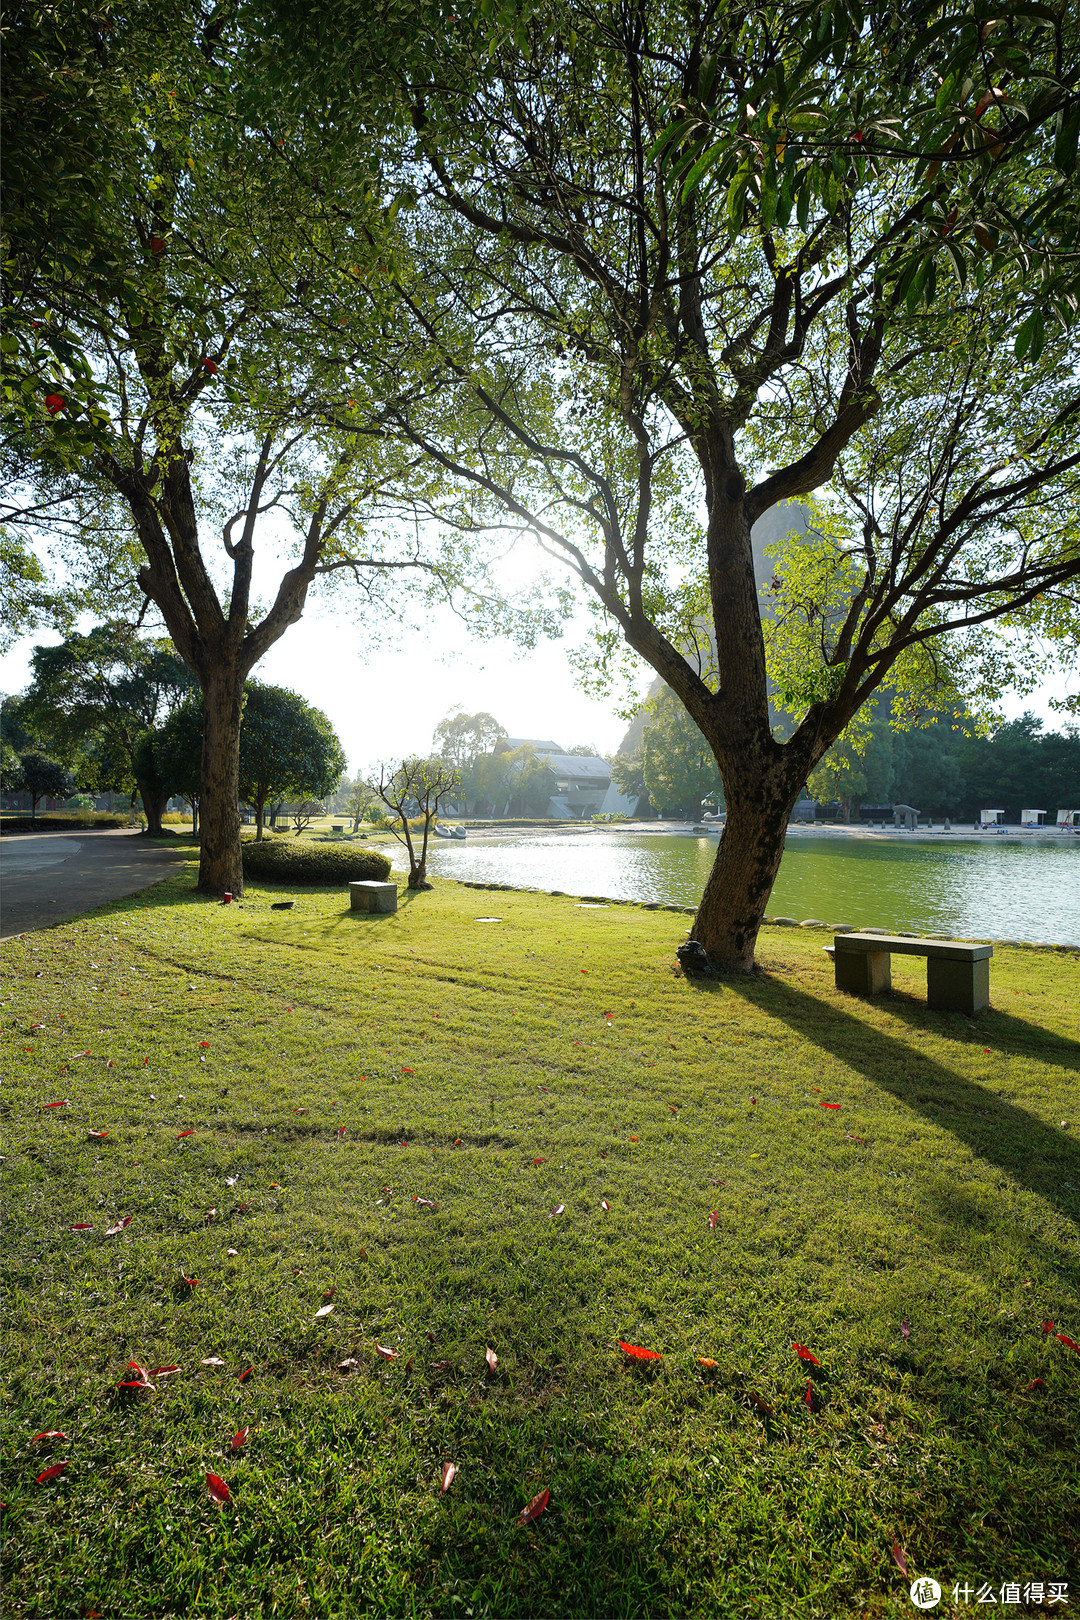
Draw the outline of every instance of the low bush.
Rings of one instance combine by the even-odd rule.
[[[266,879],[271,881],[330,886],[365,880],[385,881],[389,876],[391,864],[388,858],[376,851],[322,842],[316,844],[308,840],[293,840],[288,843],[265,840],[245,842],[241,848],[245,877]]]
[[[26,814],[6,814],[0,817],[0,830],[5,833],[53,831],[78,829],[82,830],[100,828],[126,828],[142,822],[142,817],[136,817],[134,822],[129,812],[118,813],[85,811],[43,813],[33,820]]]

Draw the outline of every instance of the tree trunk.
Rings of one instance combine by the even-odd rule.
[[[735,792],[727,791],[727,816],[717,854],[690,934],[704,947],[714,968],[721,973],[750,973],[753,969],[756,940],[781,861],[789,816],[801,786],[802,772],[794,788],[767,780],[756,784],[743,778]]]
[[[238,896],[244,891],[240,838],[239,782],[239,746],[243,699],[243,673],[238,662],[223,660],[212,668],[203,687],[204,711],[200,801],[201,831],[199,891],[220,895],[227,891]]]
[[[199,800],[197,796],[189,800],[192,811],[192,836],[197,837],[200,831],[199,824]]]
[[[263,841],[264,831],[263,827],[265,808],[265,799],[259,799],[256,803],[255,807],[256,817],[256,841]]]
[[[163,837],[162,817],[168,802],[169,793],[159,788],[155,790],[149,783],[139,783],[139,792],[147,822],[146,836]]]

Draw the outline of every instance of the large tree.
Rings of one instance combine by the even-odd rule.
[[[608,666],[620,639],[663,677],[708,741],[723,781],[728,819],[693,931],[720,970],[746,971],[780,860],[789,812],[816,764],[882,682],[894,684],[913,711],[999,684],[1008,662],[988,629],[1038,615],[1076,617],[1079,393],[1075,315],[1075,194],[1058,184],[1075,176],[1080,54],[1075,13],[1005,5],[983,22],[973,11],[919,6],[920,28],[898,28],[894,7],[869,7],[858,26],[834,27],[832,5],[697,6],[685,0],[544,0],[512,25],[433,44],[427,70],[410,84],[417,132],[413,256],[424,271],[424,293],[402,287],[402,314],[441,357],[454,430],[411,401],[391,411],[399,430],[470,494],[441,508],[451,523],[514,525],[577,575],[603,613],[600,662]],[[774,505],[820,491],[820,525],[806,546],[807,567],[780,565],[772,660],[795,726],[782,741],[775,728],[750,529]],[[852,123],[814,144],[819,109],[848,108]],[[708,666],[686,652],[703,614],[712,631]],[[699,157],[702,122],[716,132],[715,149]]]
[[[290,689],[251,681],[246,688],[240,740],[239,781],[242,798],[256,810],[256,840],[262,839],[266,803],[288,799],[306,801],[322,800],[335,790],[345,766],[345,752],[328,716]]]
[[[147,0],[124,6],[107,2],[98,8],[16,6],[5,36],[8,186],[4,222],[6,454],[14,473],[6,516],[10,528],[96,554],[118,536],[137,557],[137,586],[154,604],[204,695],[200,888],[243,892],[237,799],[240,723],[245,678],[302,612],[313,583],[346,576],[376,605],[388,580],[416,571],[445,585],[448,576],[409,533],[369,529],[388,472],[400,483],[408,456],[381,436],[371,356],[391,366],[394,389],[420,387],[386,304],[395,263],[378,140],[360,135],[347,152],[329,140],[319,119],[285,113],[262,88],[268,53],[231,10]],[[257,561],[267,568],[268,601],[258,599],[253,584]],[[372,75],[363,108],[372,111],[380,80]]]
[[[37,646],[32,653],[32,682],[24,696],[24,713],[46,735],[62,760],[76,772],[80,785],[98,790],[140,791],[149,831],[158,834],[164,801],[148,755],[138,745],[144,732],[164,722],[192,689],[193,678],[168,641],[142,637],[125,623],[106,623],[83,634],[73,634],[56,646]]]

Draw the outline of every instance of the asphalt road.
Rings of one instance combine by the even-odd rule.
[[[148,842],[137,833],[125,830],[6,834],[0,841],[0,940],[22,932],[39,930],[76,917],[102,904],[147,888],[174,872],[182,861],[168,849]]]

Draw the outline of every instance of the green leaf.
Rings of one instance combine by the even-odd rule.
[[[1058,116],[1058,126],[1055,138],[1053,157],[1054,166],[1062,173],[1068,175],[1075,173],[1077,165],[1078,142],[1080,142],[1080,103],[1067,112],[1063,109]]]
[[[699,157],[690,170],[684,182],[681,195],[684,201],[696,188],[702,179],[714,166],[720,154],[726,145],[726,141],[720,141],[711,146]]]
[[[1024,359],[1031,348],[1037,329],[1041,324],[1041,313],[1036,310],[1027,317],[1018,330],[1014,342],[1014,355],[1019,360]]]

